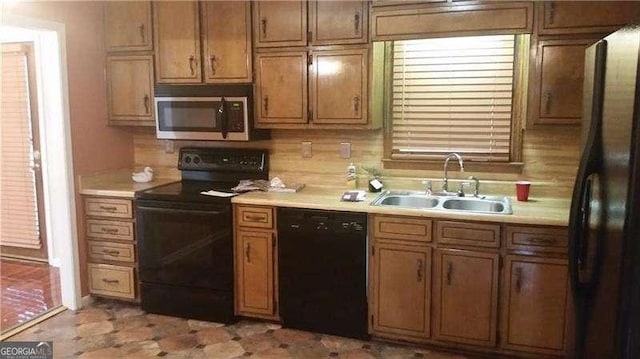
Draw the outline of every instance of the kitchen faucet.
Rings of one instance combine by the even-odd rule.
[[[458,162],[459,162],[460,172],[464,172],[463,160],[461,156],[459,154],[455,153],[449,153],[445,159],[444,166],[444,172],[443,183],[442,188],[443,192],[448,192],[448,174],[447,170],[448,164],[450,159],[454,157],[457,158]]]

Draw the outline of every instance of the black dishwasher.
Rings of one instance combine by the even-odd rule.
[[[281,208],[278,210],[279,272],[279,281],[280,313],[284,327],[307,330],[356,338],[367,338],[366,252],[367,226],[366,214],[360,213]]]

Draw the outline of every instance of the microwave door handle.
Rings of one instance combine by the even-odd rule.
[[[217,121],[219,121],[220,125],[221,132],[223,139],[227,139],[228,131],[228,122],[226,110],[225,106],[226,102],[224,97],[222,97],[220,104],[220,105],[217,111],[216,116]]]

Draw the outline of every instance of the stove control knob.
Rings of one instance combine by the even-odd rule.
[[[191,163],[191,161],[192,161],[190,156],[186,156],[183,160],[183,162],[187,164]]]
[[[196,156],[193,160],[193,163],[196,164],[200,163],[201,161],[200,157]]]

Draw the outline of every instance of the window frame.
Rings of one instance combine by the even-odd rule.
[[[522,158],[523,148],[523,132],[526,119],[529,69],[530,34],[517,34],[515,41],[515,54],[512,109],[511,130],[509,162],[465,160],[465,169],[492,172],[521,173],[523,166]],[[429,159],[392,159],[393,146],[392,141],[393,129],[392,118],[393,54],[393,41],[384,41],[383,86],[383,156],[382,161],[384,169],[441,169],[443,162],[439,160]]]

